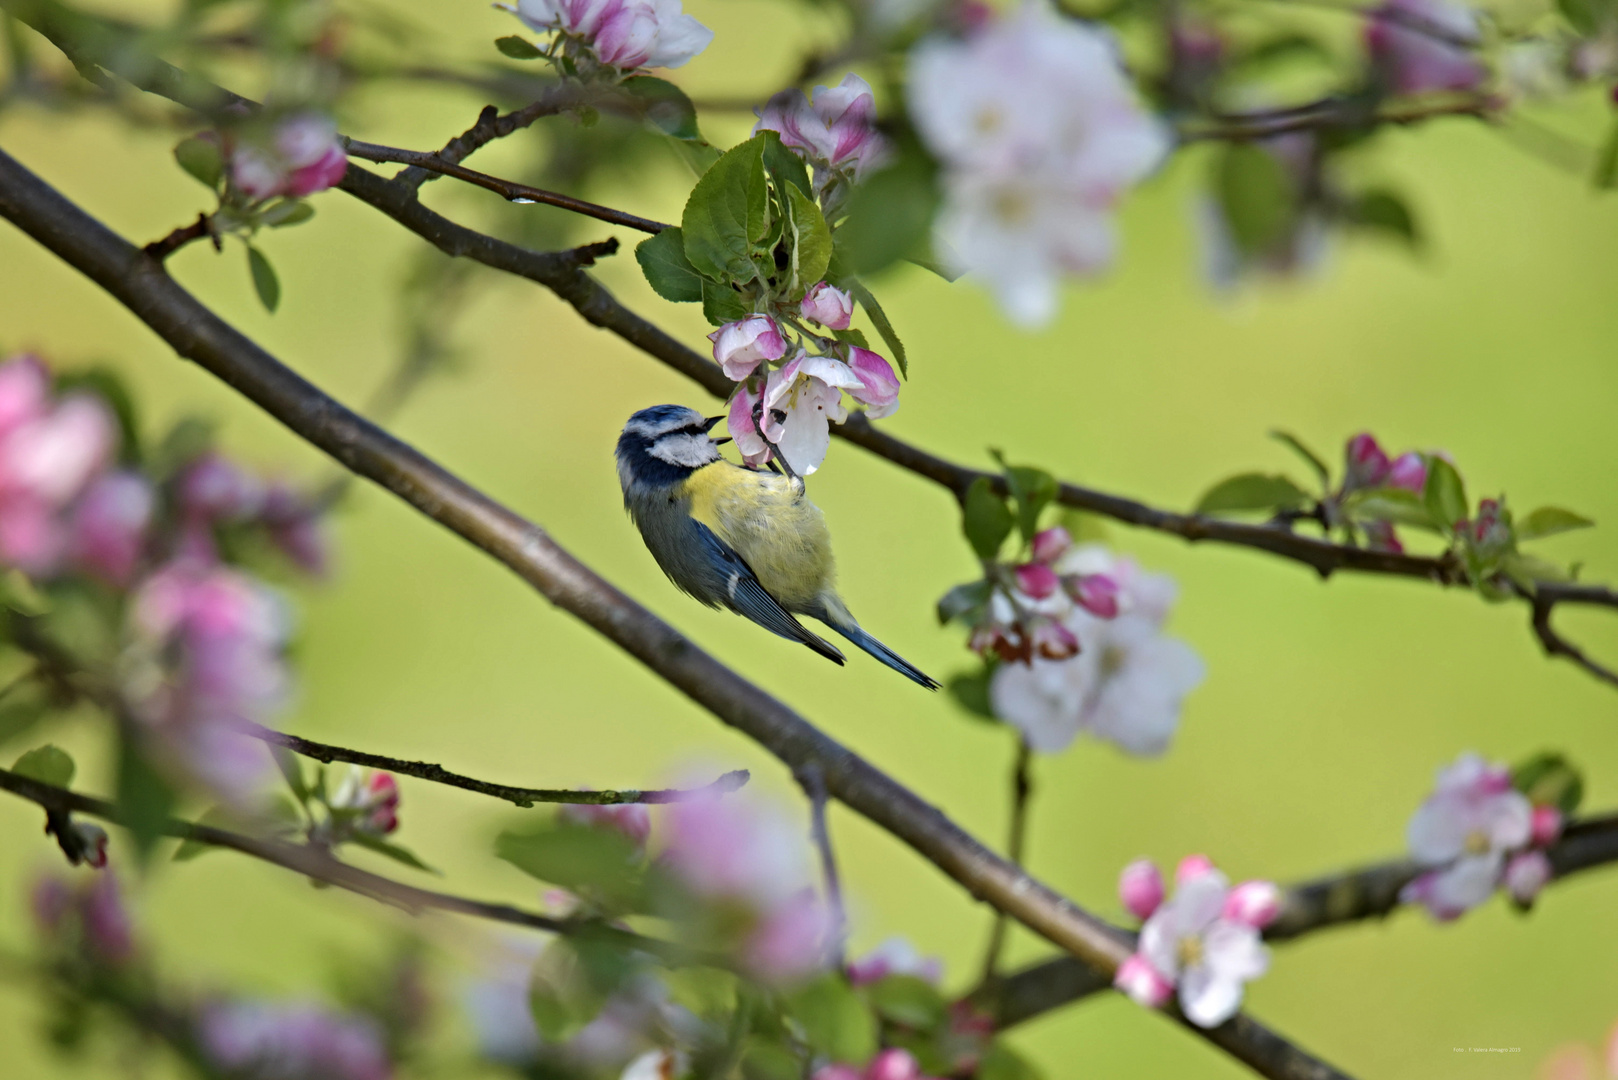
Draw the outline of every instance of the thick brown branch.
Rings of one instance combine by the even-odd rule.
[[[745,769],[728,772],[704,787],[690,789],[616,790],[598,790],[534,789],[490,783],[455,773],[433,763],[406,760],[327,744],[287,734],[254,724],[248,731],[257,738],[325,763],[340,762],[380,769],[478,793],[511,802],[521,807],[530,807],[537,803],[607,805],[635,803],[666,804],[727,794],[738,790],[748,782],[749,774]]]
[[[546,204],[603,221],[654,234],[671,226],[562,194],[502,179],[443,160],[439,154],[407,150],[348,139],[344,139],[348,154],[368,161],[404,163],[429,172],[450,176],[497,193],[510,202]],[[405,183],[403,173],[396,183]]]
[[[1408,859],[1396,859],[1294,885],[1286,891],[1281,913],[1263,934],[1268,942],[1286,941],[1330,927],[1386,917],[1401,905],[1400,891],[1423,870]],[[1093,970],[1062,956],[1026,968],[1003,980],[993,1001],[999,1004],[996,1014],[1001,1027],[1011,1026],[1110,987],[1110,982]],[[1567,826],[1560,840],[1546,850],[1556,880],[1618,861],[1618,813],[1578,819]]]
[[[595,921],[554,918],[504,904],[480,901],[406,884],[342,862],[322,847],[252,836],[212,826],[171,820],[160,831],[164,835],[233,850],[322,882],[416,914],[429,910],[445,911],[554,933],[599,935],[674,963],[706,963],[712,961],[677,945],[614,928]],[[36,803],[53,814],[82,813],[118,824],[127,822],[115,804],[0,769],[0,788]]]
[[[820,768],[830,794],[907,844],[980,899],[1008,912],[1028,928],[1099,970],[1110,971],[1127,955],[1108,925],[992,853],[935,808],[713,658],[562,549],[543,531],[326,395],[220,319],[165,274],[162,268],[0,151],[0,213],[122,303],[180,354],[219,377],[300,436],[358,474],[367,477],[503,563],[551,601],[601,633],[715,716],[757,741],[795,772]],[[1266,1076],[1326,1078],[1344,1075],[1242,1016],[1215,1029],[1197,1032]]]

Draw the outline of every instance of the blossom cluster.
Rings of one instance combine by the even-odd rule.
[[[1045,324],[1056,314],[1058,281],[1068,274],[1093,274],[1111,263],[1116,246],[1115,210],[1123,193],[1157,168],[1172,145],[1166,128],[1141,108],[1113,41],[1103,30],[1058,15],[1044,0],[1032,0],[1000,19],[985,19],[959,39],[928,37],[916,46],[909,58],[908,106],[918,132],[942,166],[943,204],[935,224],[937,255],[954,269],[983,279],[1012,320],[1027,327]]]
[[[132,441],[103,397],[84,388],[58,393],[42,361],[31,355],[0,363],[0,565],[21,571],[47,592],[87,579],[112,592],[117,604],[107,636],[122,643],[116,656],[106,658],[148,757],[176,782],[199,784],[221,799],[241,803],[270,763],[261,745],[241,732],[244,725],[269,720],[287,698],[291,680],[283,654],[292,628],[288,608],[278,594],[233,560],[255,543],[278,551],[302,571],[319,572],[327,563],[318,505],[283,482],[263,480],[213,452],[194,453],[162,476],[142,465],[136,450],[118,448]]]
[[[1183,700],[1206,676],[1203,662],[1189,645],[1162,632],[1177,595],[1172,579],[1140,570],[1137,564],[1098,545],[1075,545],[1059,526],[1037,535],[1031,561],[1015,569],[1016,588],[997,587],[990,601],[988,621],[974,630],[972,646],[981,652],[992,648],[1007,658],[996,667],[989,683],[989,703],[995,715],[1016,728],[1031,748],[1041,753],[1060,753],[1082,730],[1136,755],[1154,756],[1165,751],[1178,725]],[[1031,644],[1036,655],[1007,655],[1007,640]]]
[[[531,31],[554,35],[550,55],[572,73],[586,76],[600,73],[613,78],[645,68],[679,68],[706,49],[715,34],[682,9],[680,0],[518,0],[517,5],[496,5],[516,15]]]
[[[1502,886],[1518,905],[1528,906],[1552,876],[1552,866],[1543,849],[1559,839],[1565,819],[1557,805],[1537,804],[1515,786],[1511,769],[1469,752],[1438,773],[1435,789],[1411,818],[1406,836],[1412,857],[1425,870],[1401,890],[1400,901],[1421,904],[1438,920],[1451,921],[1487,899]]]
[[[230,137],[223,142],[230,178],[236,188],[253,200],[266,200],[276,197],[299,198],[331,188],[341,181],[347,169],[347,154],[333,121],[325,114],[304,111],[247,134]]]
[[[773,95],[762,109],[756,110],[758,119],[752,134],[767,130],[778,133],[783,144],[803,158],[812,170],[814,191],[826,207],[828,220],[833,218],[843,192],[890,159],[893,150],[889,141],[875,126],[875,101],[868,83],[857,75],[849,72],[836,87],[815,86],[810,97],[794,87]]]
[[[1114,984],[1140,1004],[1159,1008],[1177,993],[1181,1009],[1192,1022],[1205,1028],[1218,1026],[1238,1011],[1246,983],[1266,973],[1270,957],[1261,940],[1261,931],[1279,915],[1282,895],[1272,882],[1257,880],[1233,886],[1205,855],[1191,855],[1182,860],[1176,870],[1176,892],[1166,901],[1163,880],[1154,863],[1142,860],[1127,866],[1120,876],[1120,898],[1129,911],[1143,921],[1136,951],[1118,968]]]
[[[1345,470],[1337,501],[1341,501],[1354,493],[1389,488],[1421,495],[1425,486],[1428,472],[1427,455],[1417,451],[1408,451],[1392,459],[1371,433],[1360,433],[1349,439],[1345,448]],[[1387,521],[1361,521],[1360,525],[1369,546],[1374,549],[1398,553],[1405,550],[1393,524]]]

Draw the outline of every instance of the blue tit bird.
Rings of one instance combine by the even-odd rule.
[[[845,659],[838,649],[803,626],[794,615],[811,615],[872,656],[930,690],[940,685],[861,628],[838,595],[829,534],[821,511],[807,498],[802,479],[746,469],[723,458],[709,432],[723,417],[704,417],[692,408],[662,404],[636,412],[623,429],[616,447],[617,467],[627,509],[655,560],[677,587],[707,606],[728,608],[776,634],[798,642],[841,666]]]

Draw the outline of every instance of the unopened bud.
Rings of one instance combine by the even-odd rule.
[[[1126,909],[1138,919],[1143,921],[1149,918],[1162,903],[1165,890],[1163,878],[1155,863],[1147,859],[1141,859],[1127,865],[1121,873],[1119,883],[1119,896]]]

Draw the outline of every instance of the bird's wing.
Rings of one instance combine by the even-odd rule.
[[[746,561],[704,524],[693,522],[711,560],[725,575],[725,601],[733,610],[777,635],[799,642],[840,665],[844,663],[844,657],[839,650],[806,628],[765,590]]]

